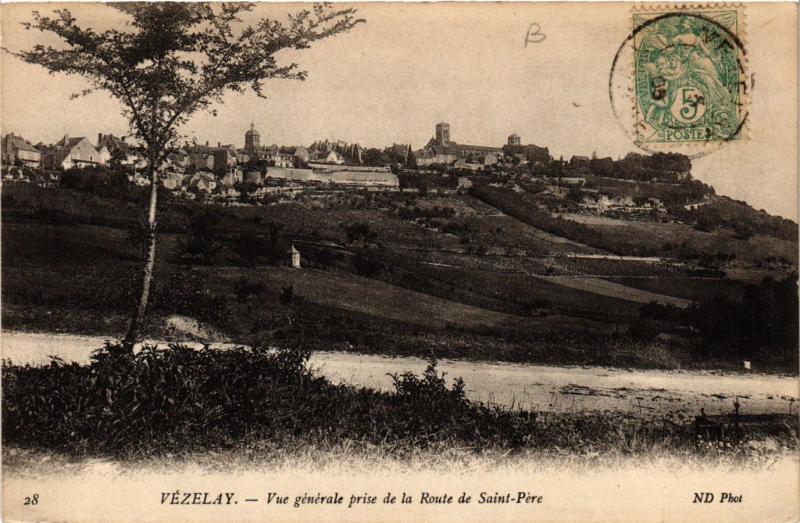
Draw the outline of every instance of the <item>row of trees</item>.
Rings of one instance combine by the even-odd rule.
[[[413,153],[409,147],[404,146],[402,147],[387,147],[383,149],[373,148],[368,148],[363,151],[362,156],[362,161],[364,165],[371,166],[394,166],[399,165],[409,167],[413,167]]]
[[[691,171],[691,161],[687,156],[677,153],[656,153],[652,155],[642,155],[635,153],[630,153],[624,158],[615,161],[611,157],[599,158],[594,155],[588,159],[583,159],[575,157],[569,161],[565,161],[562,156],[559,160],[552,160],[543,165],[534,167],[535,173],[554,178],[561,177],[593,175],[627,180],[646,181],[655,181],[667,183],[679,183],[687,180]]]

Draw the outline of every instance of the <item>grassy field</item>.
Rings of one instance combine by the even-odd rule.
[[[635,288],[612,281],[594,277],[576,276],[538,276],[547,280],[552,281],[560,285],[593,293],[639,303],[647,303],[654,302],[662,304],[670,304],[679,307],[685,307],[689,305],[689,301],[684,299]]]

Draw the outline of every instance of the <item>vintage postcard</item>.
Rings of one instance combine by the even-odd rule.
[[[791,522],[800,520],[798,319],[798,7],[789,3],[196,3],[21,3],[1,5],[0,100],[2,203],[2,518],[14,522],[463,522]]]

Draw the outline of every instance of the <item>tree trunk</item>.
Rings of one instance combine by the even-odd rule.
[[[151,284],[154,272],[156,251],[156,213],[158,190],[158,173],[151,160],[149,167],[149,175],[151,184],[147,224],[146,259],[142,274],[142,281],[140,298],[136,309],[131,319],[127,333],[122,343],[124,348],[132,352],[134,345],[138,340],[144,320],[149,298]]]

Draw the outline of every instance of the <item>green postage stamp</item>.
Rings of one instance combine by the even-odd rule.
[[[634,31],[634,84],[636,141],[640,144],[695,142],[721,142],[740,139],[746,118],[745,99],[747,95],[747,87],[743,46],[739,36],[740,20],[736,10],[702,11],[695,12],[679,10],[672,12],[638,12],[633,15]]]

